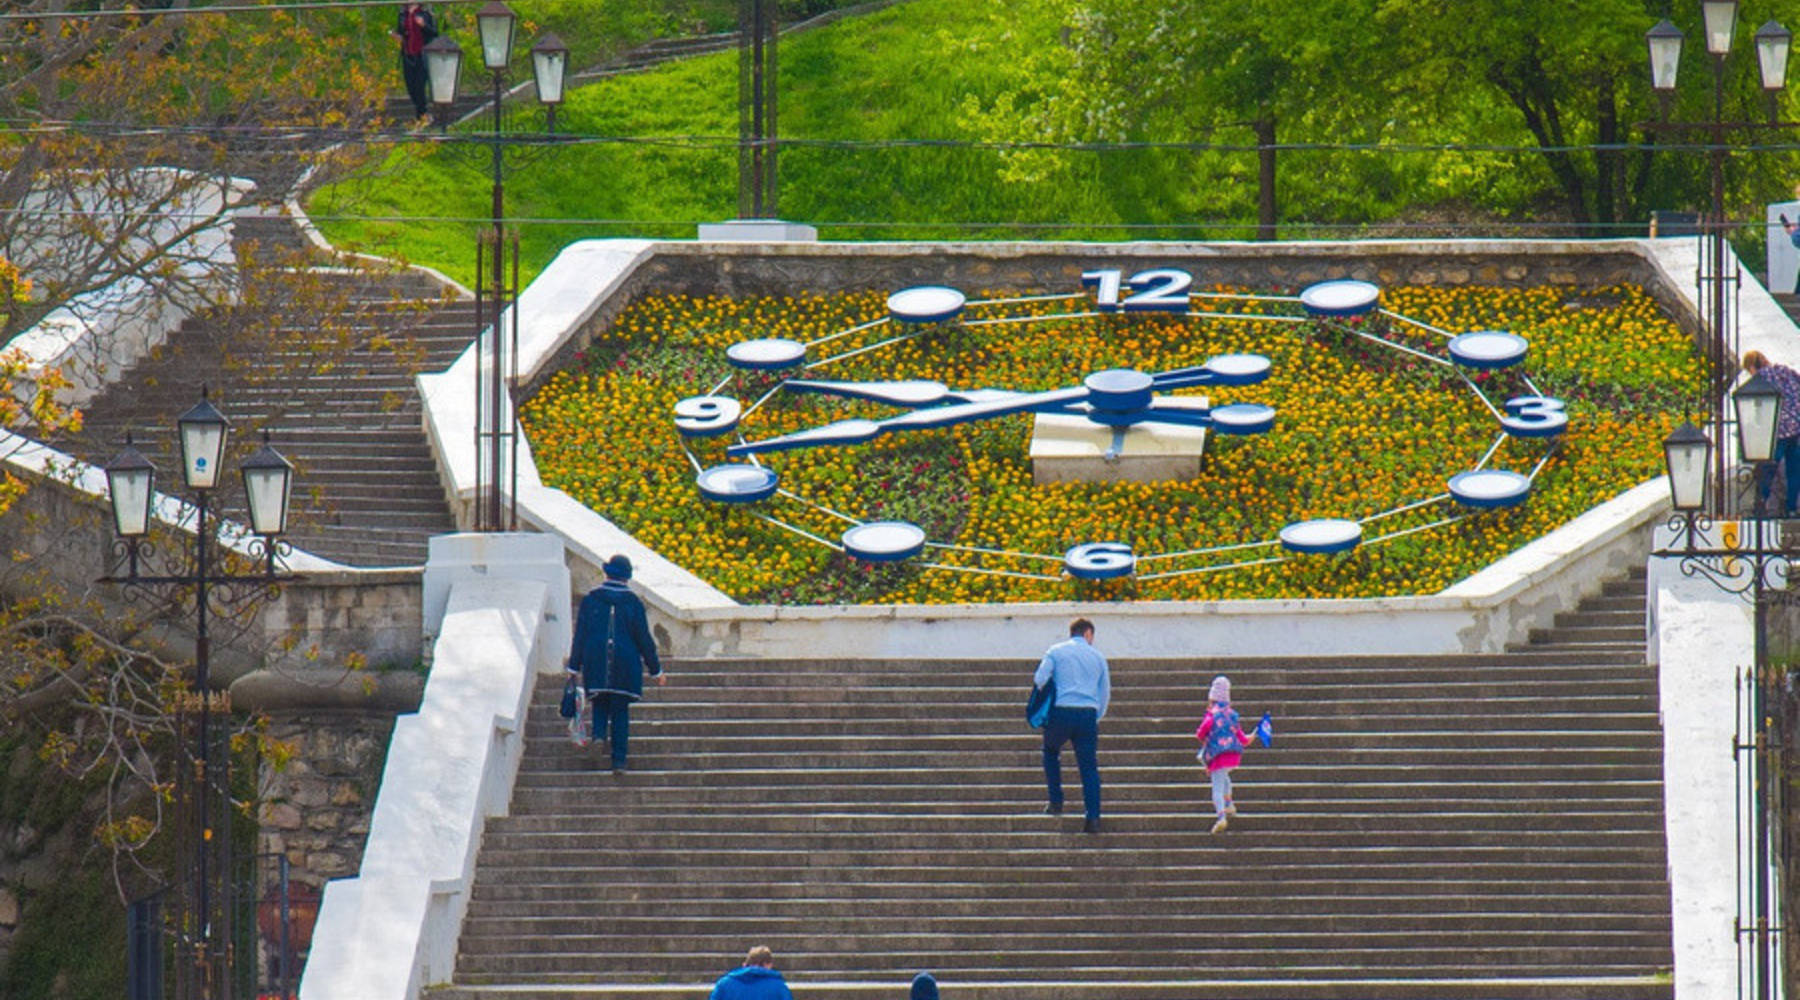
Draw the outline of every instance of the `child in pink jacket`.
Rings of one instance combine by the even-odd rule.
[[[1216,835],[1228,827],[1228,816],[1237,814],[1237,810],[1232,800],[1230,772],[1241,763],[1241,754],[1257,736],[1269,741],[1265,733],[1271,725],[1266,715],[1254,735],[1246,735],[1241,728],[1239,714],[1230,706],[1230,681],[1223,674],[1212,681],[1208,694],[1209,704],[1206,715],[1194,734],[1203,746],[1197,757],[1205,764],[1211,780],[1213,801],[1217,818],[1210,831]]]

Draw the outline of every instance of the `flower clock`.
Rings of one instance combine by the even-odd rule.
[[[754,517],[807,544],[841,552],[861,562],[1040,581],[1164,580],[1260,567],[1296,558],[1347,553],[1525,504],[1571,422],[1565,400],[1540,390],[1524,366],[1534,346],[1525,336],[1503,330],[1452,331],[1384,306],[1382,288],[1355,279],[1321,282],[1292,297],[1230,290],[1195,291],[1187,271],[1161,267],[1131,274],[1109,269],[1088,271],[1080,291],[973,298],[954,288],[924,285],[889,294],[883,315],[810,337],[749,336],[724,345],[718,382],[693,386],[668,413],[700,497],[726,517]],[[1105,457],[1116,460],[1129,436],[1198,427],[1209,436],[1205,489],[1231,497],[1232,454],[1282,437],[1288,425],[1330,443],[1311,423],[1307,401],[1289,399],[1290,415],[1254,397],[1278,370],[1270,356],[1255,350],[1208,351],[1202,336],[1183,337],[1181,323],[1241,324],[1257,332],[1297,326],[1316,352],[1354,353],[1353,369],[1397,373],[1417,389],[1408,406],[1388,417],[1429,431],[1432,396],[1457,395],[1463,411],[1486,415],[1486,428],[1462,419],[1453,425],[1474,434],[1458,466],[1440,469],[1429,482],[1412,475],[1405,495],[1390,495],[1377,510],[1349,486],[1340,496],[1309,489],[1284,501],[1307,515],[1276,522],[1264,537],[1245,537],[1244,522],[1231,511],[1214,515],[1223,537],[1209,540],[1192,530],[1075,538],[1053,551],[983,546],[964,538],[936,536],[924,519],[868,516],[879,500],[843,512],[804,486],[807,477],[843,469],[808,457],[833,450],[879,447],[884,440],[955,434],[1036,415],[1088,423],[1113,439]],[[1007,352],[1022,349],[1050,384],[950,385],[927,373],[1006,369],[958,362]],[[1057,331],[1081,324],[1108,324],[1108,358],[1084,357],[1073,336],[1059,354]],[[1304,449],[1276,447],[1285,462],[1308,462]],[[1134,324],[1160,324],[1157,335],[1134,336]],[[858,485],[908,492],[911,487],[885,482]],[[970,465],[996,461],[975,451],[963,457]],[[922,463],[951,476],[941,455]],[[842,377],[851,368],[880,377]],[[1312,364],[1290,349],[1289,363]]]

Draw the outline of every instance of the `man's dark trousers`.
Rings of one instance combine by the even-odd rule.
[[[1101,817],[1100,780],[1097,761],[1098,716],[1097,709],[1053,707],[1050,712],[1043,731],[1043,764],[1050,805],[1060,811],[1064,800],[1061,779],[1060,751],[1066,742],[1072,742],[1081,778],[1085,818],[1095,822]]]
[[[623,694],[604,692],[594,696],[592,705],[593,715],[592,739],[596,744],[606,739],[610,721],[612,739],[610,749],[611,761],[615,767],[623,766],[627,760],[629,731],[629,712],[633,699]]]
[[[423,55],[408,55],[402,52],[401,57],[403,79],[417,117],[423,117],[428,111],[427,90],[427,70]]]

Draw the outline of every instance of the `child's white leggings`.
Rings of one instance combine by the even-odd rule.
[[[1230,774],[1231,768],[1222,768],[1210,772],[1213,802],[1216,814],[1223,816],[1227,807],[1231,804],[1231,781]]]

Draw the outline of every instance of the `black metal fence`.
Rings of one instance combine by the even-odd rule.
[[[185,930],[175,924],[181,907],[170,905],[177,886],[166,887],[129,904],[127,915],[127,1000],[188,1000],[189,996],[217,1000],[293,1000],[297,997],[300,972],[319,902],[317,890],[293,880],[286,855],[267,853],[239,859],[230,882],[229,905],[234,932],[224,967],[228,970],[223,982],[207,982],[204,973],[193,975],[194,958],[183,945]]]

